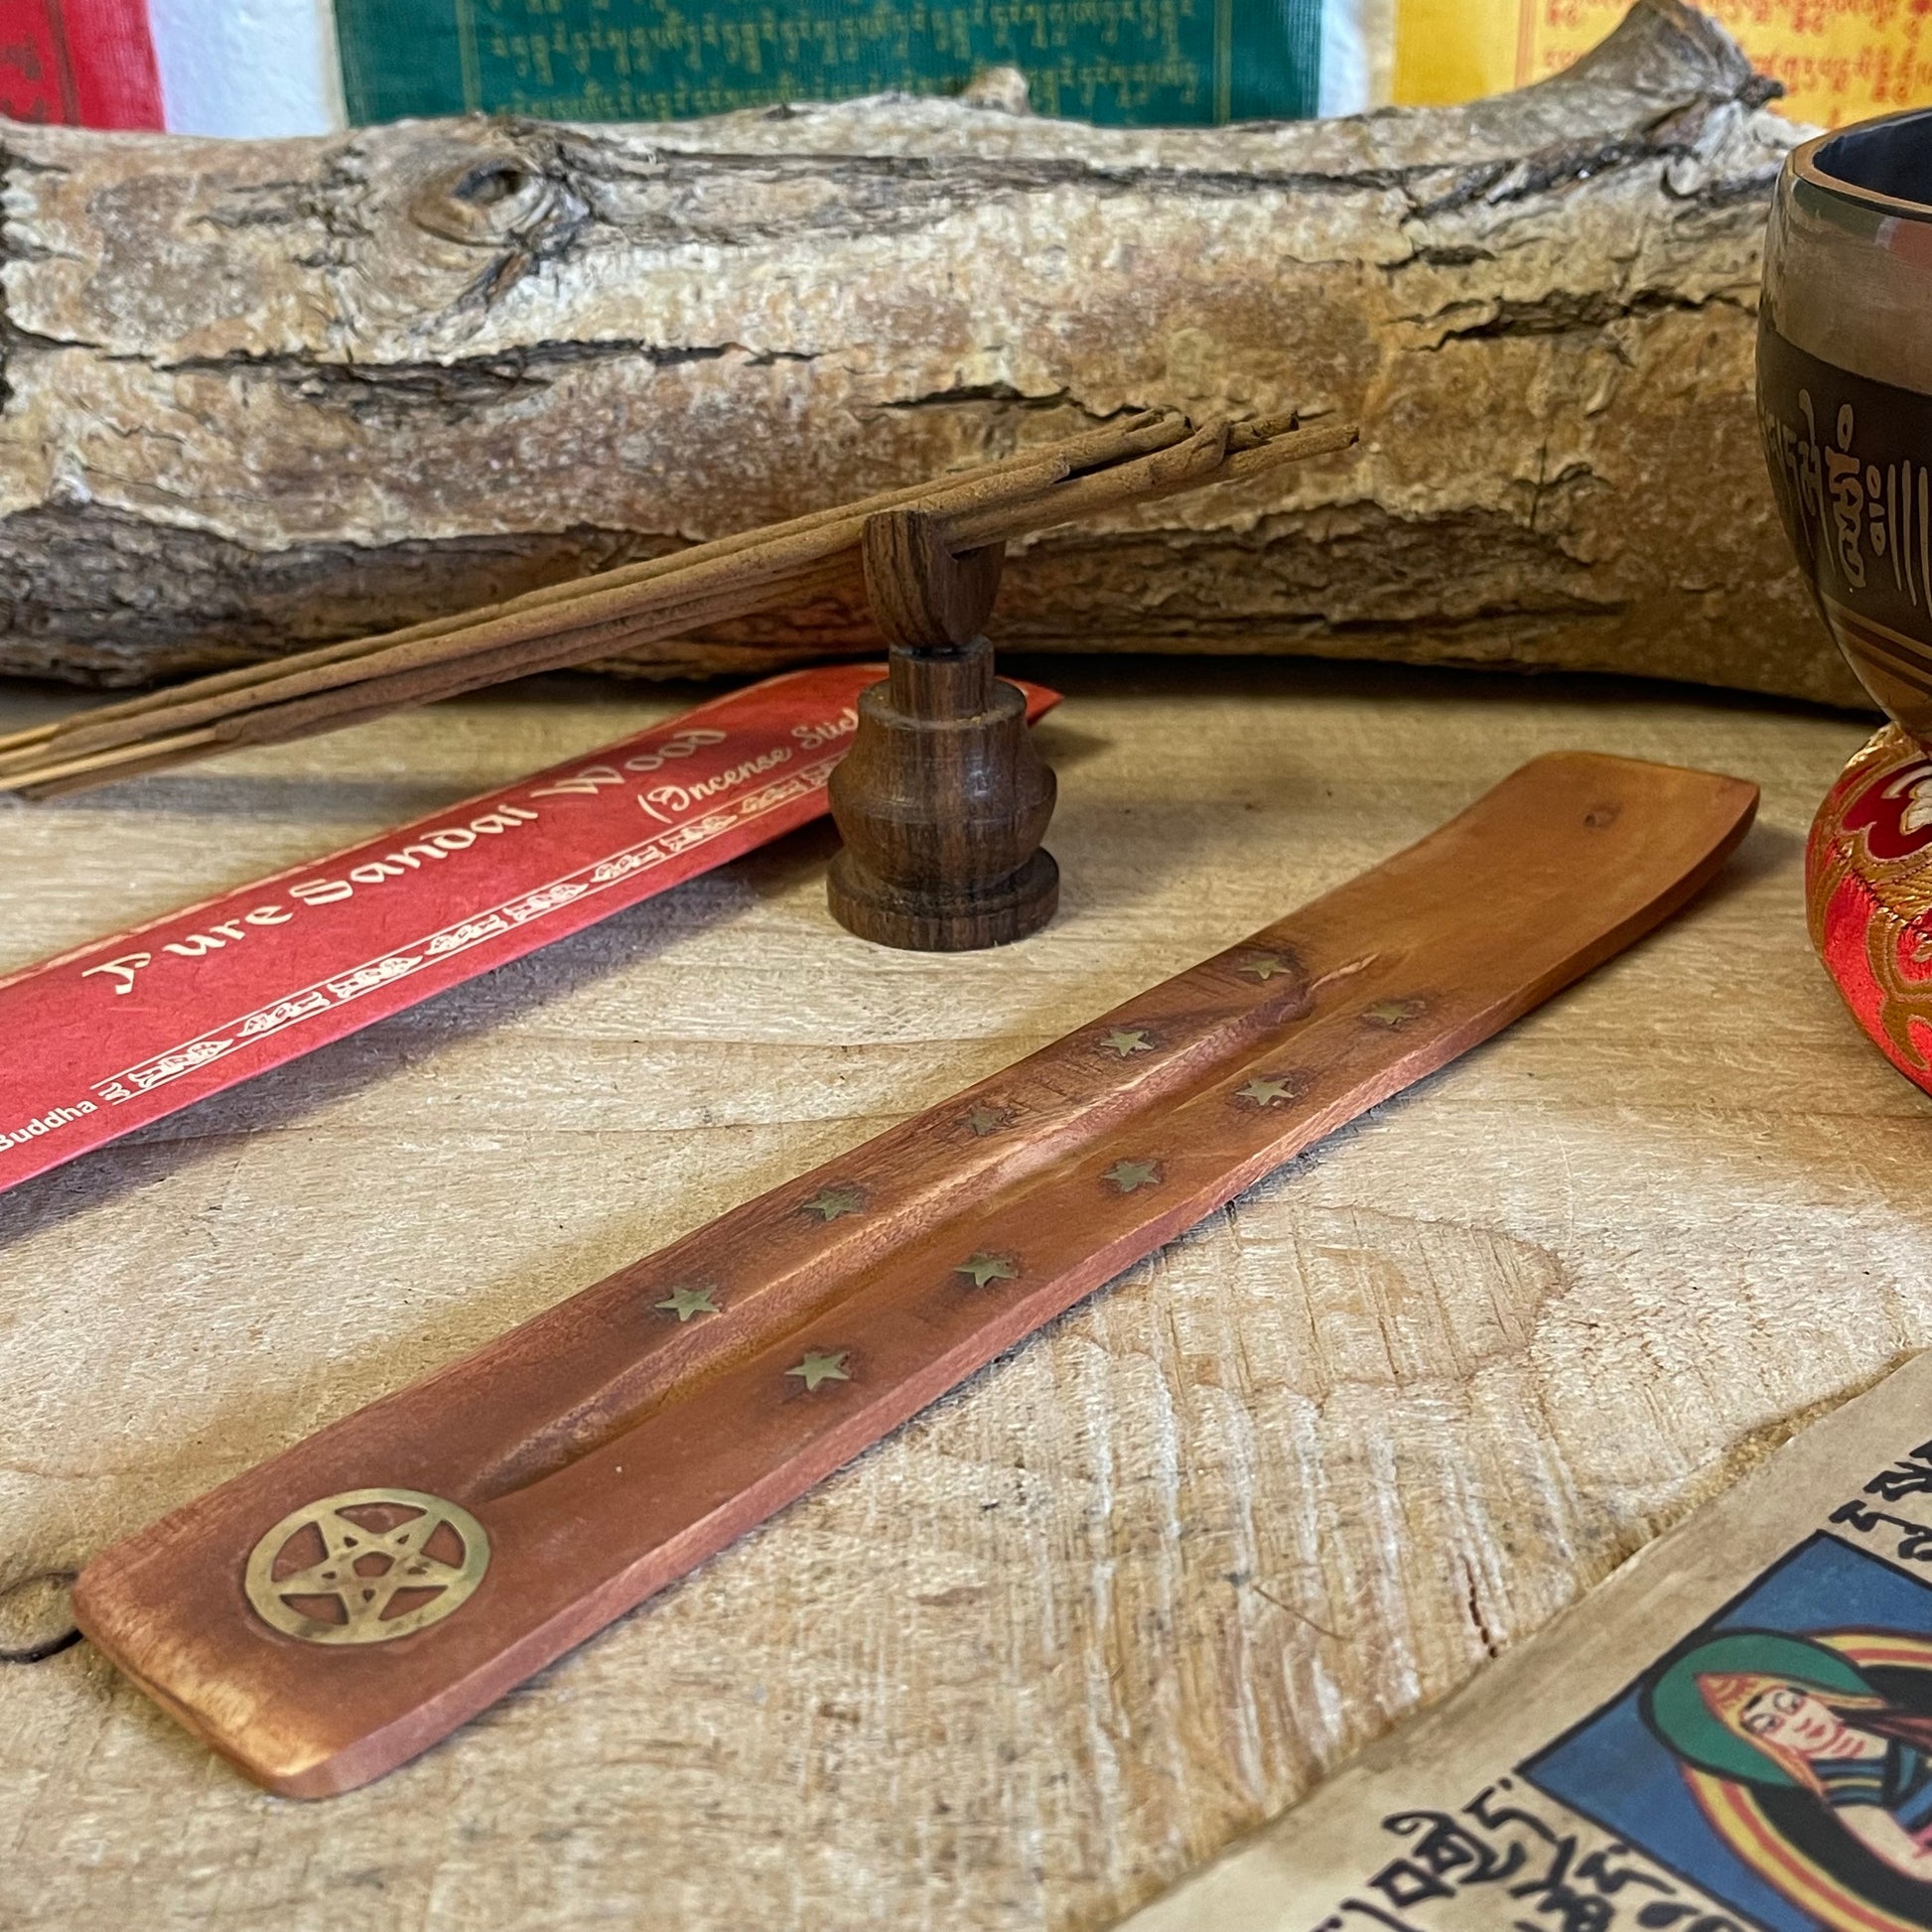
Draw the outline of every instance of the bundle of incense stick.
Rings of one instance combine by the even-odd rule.
[[[235,749],[315,735],[507,679],[556,669],[796,602],[852,580],[866,517],[888,508],[920,507],[938,519],[944,543],[957,554],[1181,491],[1257,476],[1286,463],[1344,449],[1357,438],[1352,425],[1299,427],[1294,417],[1195,426],[1177,412],[1149,411],[1069,440],[900,489],[520,596],[509,602],[218,674],[0,739],[0,788],[39,797],[159,769]]]

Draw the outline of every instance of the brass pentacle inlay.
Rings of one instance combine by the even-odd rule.
[[[867,1198],[859,1187],[848,1185],[832,1185],[824,1188],[801,1205],[800,1211],[826,1224],[843,1217],[863,1213]]]
[[[969,1278],[975,1287],[982,1288],[995,1281],[1010,1281],[1018,1279],[1020,1271],[1015,1259],[1007,1255],[980,1252],[953,1270],[954,1274]]]
[[[786,1376],[800,1378],[807,1393],[816,1391],[821,1383],[828,1381],[846,1382],[852,1379],[844,1366],[849,1350],[831,1353],[807,1351],[800,1363],[785,1371]]]
[[[1158,1183],[1161,1177],[1161,1168],[1159,1162],[1122,1160],[1105,1172],[1104,1177],[1120,1194],[1127,1194]]]
[[[982,1104],[973,1108],[969,1113],[961,1117],[958,1124],[965,1127],[978,1139],[1010,1127],[1015,1119],[1014,1111],[1010,1108]]]
[[[1119,1058],[1126,1059],[1134,1054],[1153,1050],[1153,1039],[1146,1029],[1115,1029],[1102,1037],[1101,1045]]]
[[[1234,1094],[1236,1100],[1260,1108],[1289,1104],[1299,1096],[1302,1084],[1293,1074],[1277,1075],[1260,1074],[1252,1078]]]
[[[488,1538],[482,1525],[466,1509],[431,1494],[400,1488],[369,1488],[336,1494],[293,1511],[258,1540],[246,1564],[243,1588],[253,1609],[272,1628],[307,1642],[328,1645],[381,1643],[436,1624],[462,1606],[480,1586],[489,1562]]]
[[[652,1305],[655,1310],[674,1314],[680,1326],[695,1315],[721,1313],[713,1299],[716,1290],[712,1288],[694,1288],[676,1287],[671,1290],[667,1298]]]

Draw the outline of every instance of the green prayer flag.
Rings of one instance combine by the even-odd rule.
[[[1309,116],[1317,108],[1322,0],[696,0],[682,6],[651,0],[338,0],[337,22],[349,119],[359,123],[478,110],[576,120],[676,119],[793,100],[828,100],[886,91],[954,94],[985,67],[1016,66],[1028,74],[1035,112],[1112,124],[1206,124]]]

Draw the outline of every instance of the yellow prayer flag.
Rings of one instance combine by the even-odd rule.
[[[1835,126],[1932,101],[1932,33],[1922,0],[1709,0],[1708,10],[1737,39],[1757,67],[1783,81],[1788,92],[1778,108],[1797,120]],[[1624,0],[1397,0],[1394,100],[1408,105],[1458,101],[1528,83],[1567,67],[1609,34],[1625,12]]]

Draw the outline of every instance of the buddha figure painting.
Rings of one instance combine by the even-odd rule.
[[[1532,1783],[1624,1839],[1767,1932],[1892,1932],[1932,1927],[1932,1589],[1887,1564],[1821,1534],[1801,1546],[1602,1709],[1521,1768]]]

